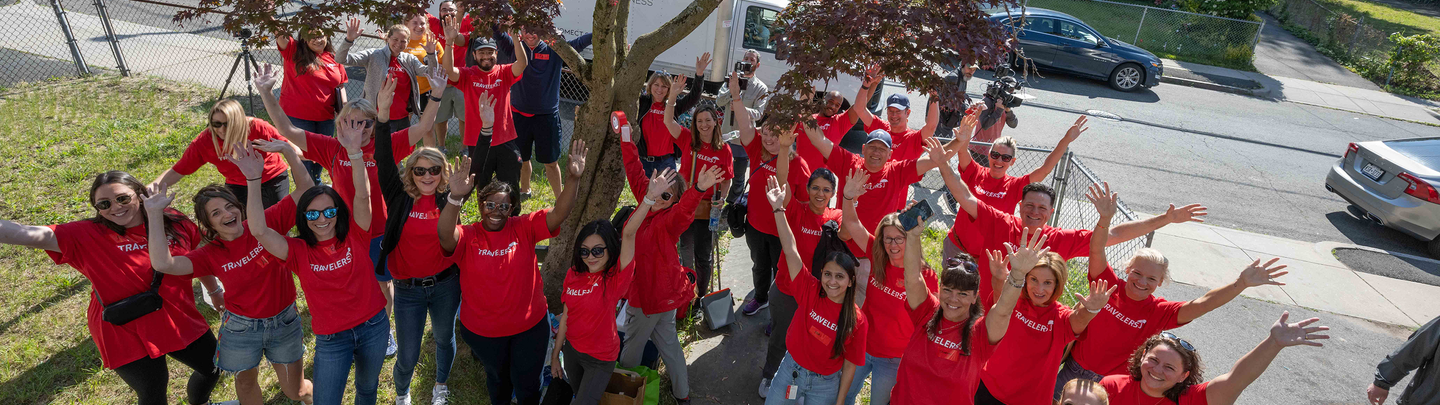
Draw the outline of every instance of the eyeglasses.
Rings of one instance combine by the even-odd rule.
[[[1168,332],[1161,332],[1160,335],[1164,338],[1173,340],[1177,341],[1180,345],[1184,349],[1192,352],[1197,351],[1195,347],[1189,343],[1189,342],[1179,338],[1172,333]]]
[[[885,244],[890,245],[903,245],[906,241],[906,237],[884,237],[883,240]]]
[[[229,124],[227,123],[229,122],[211,121],[209,125],[213,128],[220,128],[224,127]]]
[[[512,207],[512,203],[498,203],[490,201],[486,201],[483,206],[486,210],[490,210],[509,211]]]
[[[127,194],[122,194],[114,197],[114,203],[121,205],[129,205],[134,196]],[[92,205],[98,210],[108,210],[112,205],[111,200],[100,200]]]
[[[667,201],[669,201],[673,196],[673,194],[669,192],[663,192],[661,195],[661,199]]]
[[[304,212],[305,218],[309,221],[314,221],[319,220],[322,214],[326,218],[335,218],[338,214],[338,209],[335,207],[331,207],[323,210],[308,210]]]
[[[1013,158],[1013,154],[1001,154],[997,152],[991,151],[989,157],[993,160],[999,160],[1005,162],[1010,162]]]
[[[411,171],[413,175],[419,177],[423,176],[428,173],[428,174],[433,176],[437,176],[441,174],[444,168],[443,166],[433,166],[431,167],[412,167]]]
[[[368,119],[361,122],[365,123],[364,124],[364,129],[368,129],[372,128],[375,124],[376,120],[372,119]]]
[[[605,246],[601,245],[597,245],[588,249],[581,247],[577,248],[577,252],[581,258],[594,257],[599,258],[606,254],[607,250]]]

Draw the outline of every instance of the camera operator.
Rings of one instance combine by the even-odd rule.
[[[968,81],[972,78],[974,73],[978,70],[978,65],[972,62],[961,67],[951,72],[943,79],[947,84],[958,87],[958,97],[964,97],[960,110],[953,110],[942,107],[940,111],[940,119],[935,134],[943,136],[949,136],[954,128],[958,127],[965,111],[969,109],[973,101],[967,94]]]
[[[730,89],[728,83],[723,86],[716,97],[716,105],[724,109],[731,105],[731,99],[737,91],[752,120],[758,120],[769,98],[768,86],[755,75],[760,65],[760,57],[757,51],[749,48],[733,69],[740,74],[739,89]],[[733,167],[736,179],[747,178],[745,174],[748,168],[748,157],[736,138],[731,134],[738,130],[737,120],[732,112],[727,111],[721,123],[720,132],[731,140],[730,145],[733,156]],[[745,185],[743,181],[732,182],[730,193],[726,194],[730,203],[744,191]]]
[[[1018,126],[1018,119],[1012,109],[1021,105],[1022,100],[1013,94],[1022,87],[1007,65],[1001,65],[996,72],[996,80],[988,85],[982,99],[982,109],[979,113],[979,127],[981,128],[973,138],[973,141],[986,142],[992,142],[1000,138],[1005,125],[1014,128]],[[988,153],[988,148],[972,144],[970,148],[974,155],[983,155]],[[984,164],[984,160],[976,159]]]

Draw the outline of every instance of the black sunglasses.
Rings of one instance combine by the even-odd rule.
[[[323,210],[308,210],[304,212],[305,218],[310,221],[318,220],[323,213],[325,218],[335,218],[338,214],[338,209],[335,207],[331,207]]]
[[[601,245],[597,245],[589,249],[582,247],[577,248],[577,252],[581,258],[594,257],[598,258],[603,256],[607,250],[605,246]]]
[[[209,125],[213,128],[219,128],[224,127],[229,124],[227,122],[211,121]]]
[[[661,199],[665,201],[669,201],[673,196],[673,194],[669,192],[664,192],[660,195]]]
[[[427,173],[434,176],[437,176],[441,174],[444,168],[443,166],[434,166],[430,167],[412,167],[411,171],[413,175],[418,177],[423,176]]]
[[[1013,159],[1013,155],[1009,154],[1001,154],[997,152],[991,151],[989,157],[993,160],[999,160],[1005,162],[1009,162]]]
[[[1168,332],[1161,332],[1160,335],[1164,338],[1173,340],[1178,342],[1183,349],[1193,352],[1197,351],[1196,348],[1187,341],[1177,337],[1175,334]]]
[[[122,194],[114,197],[114,202],[120,205],[128,205],[132,200],[134,196],[127,194]],[[112,205],[111,200],[100,200],[92,205],[98,210],[108,210]]]
[[[512,207],[512,203],[498,203],[490,201],[486,201],[484,204],[484,208],[487,210],[509,211]]]

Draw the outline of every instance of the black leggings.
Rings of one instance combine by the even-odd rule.
[[[279,202],[281,198],[288,196],[289,192],[289,186],[288,175],[282,174],[261,184],[261,197],[263,205],[268,208]],[[248,185],[242,185],[226,184],[227,188],[241,201],[247,201],[248,193]]]
[[[187,399],[189,404],[204,404],[209,403],[211,393],[220,380],[221,374],[214,362],[217,346],[217,340],[211,332],[207,332],[184,348],[166,354],[194,370],[187,383]],[[138,405],[162,405],[168,403],[167,390],[169,375],[165,357],[153,358],[146,357],[120,366],[114,370],[138,396]]]
[[[472,160],[471,173],[475,175],[475,190],[481,190],[493,180],[505,182],[510,185],[512,192],[518,192],[521,167],[520,153],[516,141],[512,140],[498,145],[490,146],[491,136],[479,136],[477,144],[469,147],[469,155]],[[521,207],[517,205],[513,209],[513,215],[519,215]]]
[[[994,397],[987,389],[983,381],[980,381],[974,400],[974,404],[979,405],[1005,405],[1005,403]]]
[[[750,227],[745,234],[746,243],[752,260],[752,279],[755,293],[753,298],[758,302],[767,303],[769,298],[769,291],[776,273],[777,264],[783,254],[780,242],[777,236],[764,233]]]
[[[462,325],[457,329],[461,337],[480,360],[486,372],[486,386],[492,404],[511,404],[512,392],[520,405],[539,405],[541,375],[547,354],[546,347],[548,343],[549,324],[544,318],[533,327],[514,335],[494,338],[485,337],[471,331]]]

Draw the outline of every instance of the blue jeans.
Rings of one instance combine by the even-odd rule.
[[[859,393],[864,384],[864,380],[867,375],[871,377],[870,405],[884,405],[890,402],[891,393],[896,383],[901,358],[881,358],[872,356],[866,353],[866,365],[857,367],[845,403],[849,405],[855,404]]]
[[[654,173],[657,169],[662,170],[667,168],[671,169],[678,170],[675,164],[676,162],[674,155],[668,155],[662,158],[657,158],[652,161],[641,160],[642,167],[646,175],[653,177]]]
[[[223,371],[234,373],[248,370],[257,367],[260,363],[262,356],[275,364],[289,364],[303,359],[303,342],[304,332],[295,305],[292,304],[277,315],[262,319],[250,318],[229,312],[223,313],[215,364]]]
[[[779,366],[766,397],[765,405],[799,404],[803,403],[809,405],[823,405],[834,404],[840,392],[840,382],[842,371],[827,375],[821,375],[805,369],[797,364],[788,352]],[[798,389],[798,395],[796,400],[786,399],[785,395],[788,385],[796,385]]]
[[[350,329],[333,334],[315,336],[314,381],[314,403],[322,405],[339,405],[344,397],[345,388],[352,364],[355,369],[355,386],[356,394],[355,405],[374,405],[377,400],[379,374],[382,368],[389,339],[389,321],[386,313],[383,309],[370,319]]]
[[[396,336],[398,347],[397,358],[392,371],[397,395],[408,394],[415,367],[419,359],[423,338],[427,311],[431,319],[433,335],[436,345],[436,384],[446,383],[456,353],[455,324],[461,298],[461,294],[458,274],[452,274],[447,279],[439,280],[432,286],[408,286],[399,282],[394,284],[394,301]]]
[[[319,134],[333,137],[335,132],[335,124],[333,120],[319,121],[304,120],[293,117],[287,115],[293,126],[299,129]],[[316,185],[321,184],[320,178],[322,166],[312,161],[304,160],[303,163]]]

